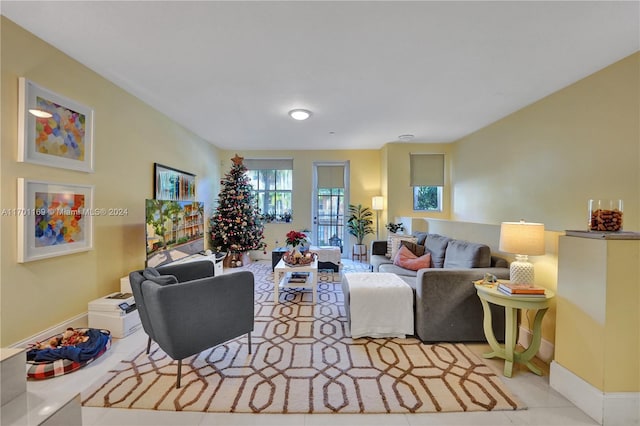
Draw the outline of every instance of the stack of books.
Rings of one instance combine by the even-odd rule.
[[[294,272],[292,273],[291,273],[288,279],[288,283],[306,283],[307,278],[309,274],[310,273],[304,272]]]
[[[498,287],[498,291],[508,295],[522,297],[545,297],[545,289],[540,287],[535,286],[530,284],[516,284],[504,282],[499,282]]]

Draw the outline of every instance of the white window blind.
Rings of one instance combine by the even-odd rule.
[[[444,186],[444,154],[410,154],[410,186]]]
[[[344,166],[317,166],[317,188],[344,188]]]

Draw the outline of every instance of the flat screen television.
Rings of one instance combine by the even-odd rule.
[[[146,266],[155,267],[174,262],[189,256],[204,252],[204,203],[195,201],[182,201],[147,199],[145,203],[146,225]]]

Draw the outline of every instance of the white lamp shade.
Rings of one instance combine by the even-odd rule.
[[[526,255],[541,255],[545,254],[544,234],[544,224],[538,223],[529,223],[522,221],[520,222],[503,222],[501,226],[499,248],[500,251],[508,253]]]
[[[376,196],[372,197],[372,209],[375,210],[383,210],[383,208],[384,200],[382,196]]]

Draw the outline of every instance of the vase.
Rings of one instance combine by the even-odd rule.
[[[617,232],[622,231],[623,227],[623,200],[595,200],[593,199],[589,201],[588,231]]]
[[[299,247],[297,244],[296,246],[292,246],[292,248],[290,251],[293,258],[299,258],[303,256],[299,249]]]

